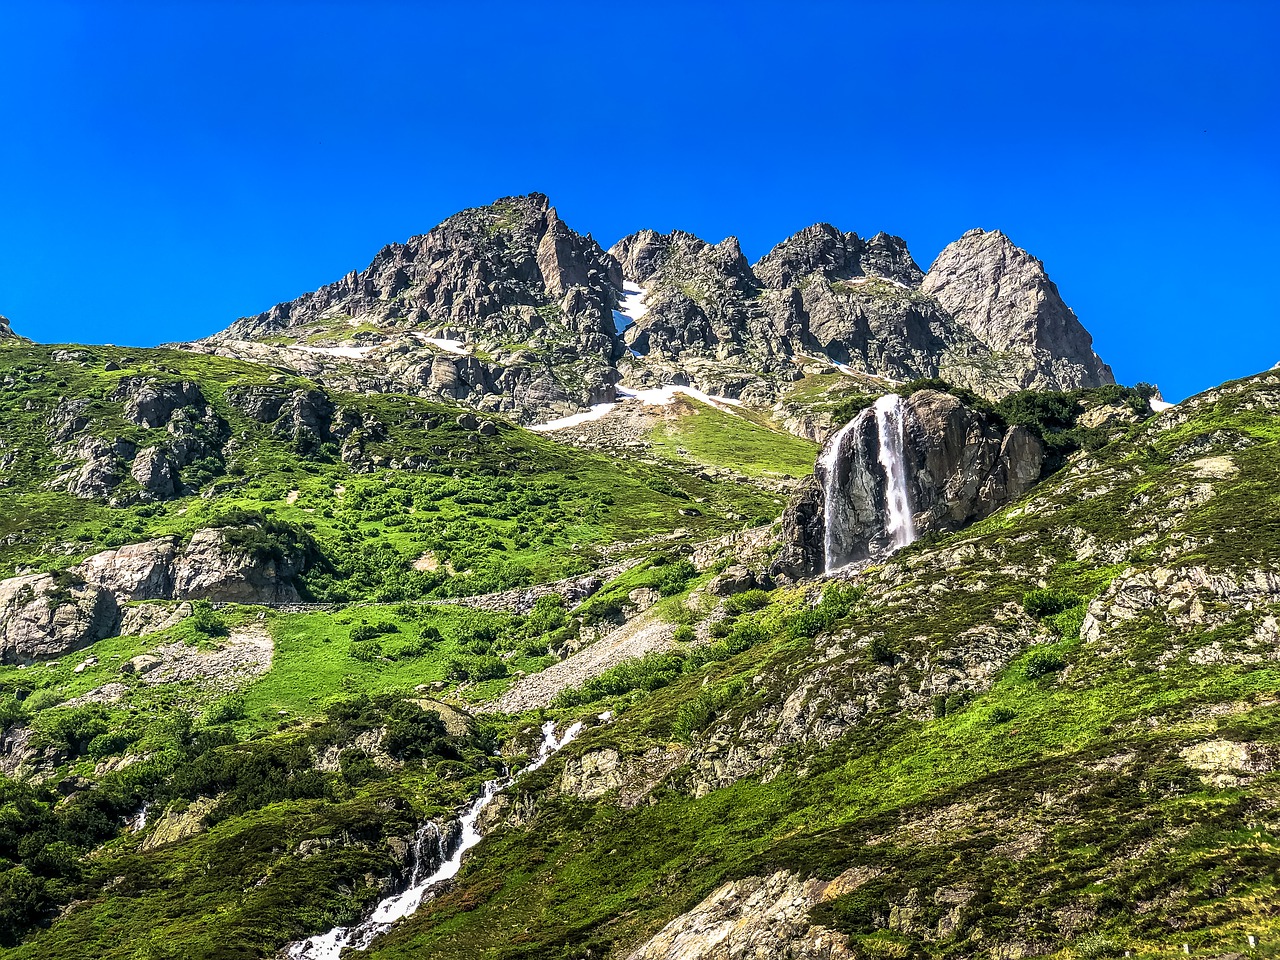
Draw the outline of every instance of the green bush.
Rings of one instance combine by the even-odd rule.
[[[751,589],[730,597],[725,602],[725,607],[730,613],[735,615],[760,610],[769,605],[770,601],[768,592],[758,589]]]
[[[228,694],[209,706],[202,715],[201,722],[206,725],[213,725],[231,723],[246,717],[245,699],[242,694]]]
[[[740,699],[745,688],[744,681],[736,680],[725,686],[699,692],[697,696],[681,706],[673,723],[672,730],[676,737],[687,742],[697,734],[707,729],[715,719]]]
[[[1036,679],[1060,671],[1065,665],[1063,658],[1055,652],[1041,649],[1032,651],[1027,658],[1024,668],[1025,676],[1029,679]]]
[[[424,709],[411,701],[400,701],[392,706],[388,716],[383,744],[384,749],[393,756],[402,759],[418,759],[433,755],[457,759],[457,752],[449,743],[446,730],[438,712]]]
[[[1027,592],[1024,596],[1022,601],[1024,609],[1029,615],[1039,620],[1058,614],[1081,603],[1083,599],[1071,592],[1064,590],[1055,590],[1038,588]]]
[[[221,616],[215,611],[211,602],[206,599],[200,599],[193,602],[193,612],[190,619],[193,627],[200,633],[208,637],[222,637],[229,635],[229,629]]]
[[[389,634],[398,633],[400,629],[395,623],[385,621],[372,624],[361,624],[354,627],[351,632],[350,639],[354,642],[364,641]]]
[[[375,640],[365,640],[349,643],[348,652],[353,659],[363,662],[373,662],[383,657],[383,650],[381,644]]]
[[[998,726],[1013,720],[1016,716],[1016,712],[1012,709],[1004,706],[1000,706],[991,710],[987,717],[987,722],[989,726]]]
[[[657,585],[661,595],[665,597],[677,595],[684,592],[691,580],[697,576],[697,569],[689,559],[681,559],[665,568],[662,576]]]
[[[873,662],[883,665],[892,665],[896,659],[895,653],[885,639],[880,636],[874,636],[870,642],[868,649],[868,654]]]

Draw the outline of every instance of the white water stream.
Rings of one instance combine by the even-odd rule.
[[[434,823],[424,824],[415,835],[412,871],[407,889],[381,900],[366,920],[352,927],[339,927],[287,946],[283,954],[291,960],[339,960],[345,949],[366,950],[376,938],[398,921],[414,913],[426,899],[433,895],[437,886],[458,874],[464,854],[481,840],[477,825],[480,814],[498,793],[515,781],[515,776],[486,782],[480,794],[468,807],[460,820],[460,836],[450,855],[439,829]],[[556,737],[556,721],[547,721],[542,728],[542,738],[537,757],[516,776],[538,769],[579,734],[583,725],[579,722],[568,727],[562,736]],[[434,843],[440,865],[426,877],[419,877],[428,843]]]
[[[823,469],[824,499],[824,568],[828,573],[838,565],[834,562],[836,558],[834,527],[834,511],[831,506],[836,502],[839,456],[845,435],[858,424],[862,414],[855,418],[837,432],[823,453],[820,463]]]
[[[879,397],[873,406],[860,412],[858,416],[836,433],[823,452],[820,461],[823,473],[824,517],[824,570],[828,573],[841,567],[836,532],[837,513],[834,507],[838,498],[838,468],[845,435],[871,418],[875,420],[878,438],[878,462],[885,479],[884,530],[893,550],[906,546],[916,539],[905,453],[906,443],[906,407],[902,397],[894,392]]]
[[[904,547],[916,539],[908,482],[905,456],[906,432],[905,403],[900,395],[893,393],[878,398],[874,406],[879,436],[879,461],[885,473],[885,528],[895,550]]]

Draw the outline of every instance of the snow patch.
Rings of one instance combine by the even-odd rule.
[[[296,346],[291,349],[308,353],[326,355],[350,359],[365,359],[370,352],[376,348],[375,346],[353,347],[312,347]]]
[[[637,399],[644,405],[663,406],[673,403],[677,394],[683,394],[707,404],[722,409],[729,407],[741,407],[743,402],[731,398],[709,395],[692,387],[680,386],[667,386],[650,389],[634,389],[619,385],[616,392],[622,399]]]
[[[620,308],[619,313],[633,323],[638,321],[648,312],[648,308],[643,302],[647,292],[642,287],[626,281],[623,286],[624,294],[620,301]]]
[[[467,355],[468,352],[464,343],[461,341],[451,339],[423,337],[422,340],[427,343],[431,344],[446,352],[458,355]]]
[[[1153,398],[1148,400],[1149,406],[1153,412],[1158,413],[1174,408],[1176,404]]]
[[[529,427],[533,432],[549,432],[576,426],[581,424],[599,419],[608,414],[618,404],[610,402],[592,405],[587,412],[572,415]]]

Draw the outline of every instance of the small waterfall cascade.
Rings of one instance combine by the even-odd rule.
[[[438,827],[433,823],[425,824],[416,831],[413,852],[413,865],[407,888],[382,900],[365,920],[352,927],[337,927],[329,931],[289,945],[283,955],[291,960],[340,960],[343,950],[367,950],[374,940],[398,921],[414,913],[433,893],[433,888],[458,874],[464,854],[481,840],[477,825],[481,813],[499,792],[514,782],[517,777],[541,767],[557,752],[577,737],[584,725],[577,721],[557,737],[555,721],[547,721],[541,728],[542,738],[536,758],[515,777],[486,781],[480,794],[468,807],[460,819],[460,835],[451,853]],[[423,863],[429,860],[440,864],[429,875],[421,876]],[[427,858],[427,850],[434,850],[435,857]]]
[[[840,553],[838,523],[840,517],[836,506],[840,499],[839,467],[846,437],[851,431],[856,439],[874,426],[877,439],[877,469],[883,480],[884,501],[882,508],[884,539],[891,552],[905,546],[916,540],[906,455],[907,437],[907,417],[905,400],[895,392],[880,397],[835,435],[824,450],[819,462],[823,486],[824,572],[830,572],[841,567],[848,558]]]
[[[857,426],[862,417],[860,413],[858,417],[848,423],[836,433],[823,452],[819,464],[822,469],[825,520],[824,525],[824,565],[827,572],[835,568],[836,550],[835,525],[832,521],[834,513],[830,505],[835,503],[838,491],[838,469],[840,453],[846,435]]]
[[[879,397],[873,408],[876,416],[879,440],[878,460],[885,474],[885,528],[893,549],[900,549],[916,539],[905,457],[906,437],[906,413],[903,398],[895,393]]]

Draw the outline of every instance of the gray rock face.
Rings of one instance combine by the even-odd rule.
[[[1045,457],[1042,442],[1022,426],[1006,428],[989,416],[969,408],[953,395],[922,389],[907,399],[906,471],[916,533],[954,531],[983,518],[1027,493],[1039,478]],[[874,417],[859,417],[853,429],[828,441],[841,444],[834,462],[834,502],[826,502],[828,448],[823,449],[815,475],[789,505],[783,516],[783,548],[773,570],[788,577],[810,576],[825,569],[827,523],[837,524],[832,536],[842,562],[879,558],[892,549],[885,536],[886,481],[879,462],[880,438]]]
[[[938,376],[993,398],[1033,385],[1070,387],[1110,381],[1109,371],[1091,352],[1089,339],[1035,261],[1008,244],[1008,252],[964,238],[946,250],[927,279],[900,238],[881,233],[867,240],[824,223],[806,228],[778,245],[752,267],[733,237],[713,245],[685,232],[638,231],[603,252],[591,237],[574,233],[539,193],[461,212],[425,235],[383,249],[366,270],[233,326],[193,347],[273,363],[289,363],[305,375],[348,389],[406,390],[528,420],[544,420],[615,398],[615,386],[685,385],[754,403],[773,404],[796,379],[839,363],[858,373],[901,380]],[[644,312],[618,333],[612,315],[629,284],[642,287]],[[281,336],[307,346],[281,347]]]
[[[11,323],[7,317],[0,315],[0,341],[14,341],[24,339],[17,336],[12,330]]]
[[[385,247],[364,271],[351,273],[335,283],[254,317],[244,318],[198,347],[262,359],[252,340],[306,334],[309,342],[344,342],[352,327],[379,329],[372,342],[381,348],[375,383],[503,411],[577,407],[613,397],[612,361],[620,350],[611,319],[621,274],[595,241],[571,231],[540,193],[458,213],[425,235]],[[320,347],[306,373],[321,376],[331,366]],[[337,377],[328,381],[354,388],[370,386],[370,377]]]
[[[112,398],[123,402],[123,413],[126,418],[137,425],[149,428],[165,427],[178,409],[185,407],[206,406],[204,398],[196,384],[186,381],[166,383],[142,376],[122,378]]]
[[[24,663],[59,656],[114,635],[120,623],[119,607],[113,596],[107,591],[73,577],[43,574],[0,580],[0,663]]]
[[[972,230],[943,250],[923,280],[920,291],[932,297],[992,351],[1018,353],[1025,358],[1021,382],[1023,387],[1064,390],[1115,383],[1112,371],[1093,353],[1091,336],[1064,301],[1039,260],[1017,247],[999,231]]]
[[[154,447],[144,450],[136,456],[130,473],[142,489],[142,498],[146,500],[164,500],[172,498],[180,488],[180,480],[176,466],[164,447]]]
[[[854,890],[880,871],[867,867],[851,869],[834,880],[804,879],[786,870],[767,876],[755,876],[725,883],[689,912],[673,920],[629,955],[628,960],[734,960],[751,957],[784,957],[807,960],[843,960],[857,955],[847,947],[848,935],[811,923],[808,915],[815,906]]]
[[[64,473],[50,484],[54,489],[64,489],[83,500],[111,497],[119,502],[168,500],[186,492],[180,470],[200,460],[220,470],[223,447],[230,435],[229,427],[207,402],[196,385],[188,381],[165,382],[146,375],[123,378],[110,398],[125,420],[153,431],[158,442],[139,451],[134,441],[100,435],[104,432],[89,400],[66,401],[58,406],[51,418],[48,432],[55,454],[69,463]],[[126,482],[130,476],[138,484],[136,488]]]
[[[299,600],[295,579],[308,568],[309,558],[300,554],[285,555],[282,559],[253,557],[229,543],[226,530],[209,529],[196,532],[184,548],[174,537],[139,543],[99,553],[67,573],[23,576],[0,581],[0,663],[27,662],[56,657],[120,633],[129,619],[131,631],[137,626],[137,618],[125,618],[124,605],[132,601],[208,599],[219,602],[254,603],[287,603]]]

